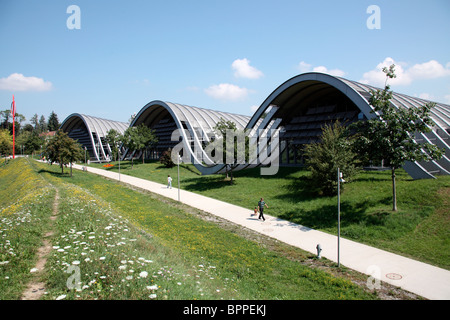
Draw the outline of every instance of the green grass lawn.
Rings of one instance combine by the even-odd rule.
[[[35,181],[23,191],[24,197],[12,197],[2,203],[0,214],[2,235],[0,239],[0,299],[17,299],[30,277],[29,271],[35,261],[35,252],[42,242],[43,234],[51,227],[54,234],[49,238],[53,246],[42,279],[46,287],[45,299],[154,299],[158,300],[205,299],[377,299],[376,295],[355,284],[346,277],[337,277],[325,271],[309,267],[268,248],[260,242],[251,241],[212,222],[200,218],[192,210],[174,201],[165,200],[146,192],[131,189],[120,184],[89,173],[75,171],[73,176],[61,175],[58,167],[39,163],[31,163],[24,159],[17,159],[0,170],[0,183],[10,185],[0,190],[1,197],[24,185],[22,180]],[[51,226],[47,221],[51,213],[55,189],[60,194],[57,218]],[[14,175],[27,171],[26,175],[12,181]],[[302,254],[296,249],[291,249],[299,258]],[[16,216],[21,218],[21,224],[12,219]],[[22,241],[22,237],[27,238],[27,245]],[[305,255],[302,259],[312,259]]]
[[[36,254],[38,249],[42,244],[42,238],[48,226],[53,204],[55,192],[53,188],[31,168],[26,159],[9,161],[7,165],[0,167],[0,300],[11,299],[19,299],[26,285],[33,275],[30,271],[34,268],[37,260]]]
[[[435,179],[413,180],[402,170],[397,171],[397,184],[398,212],[392,212],[392,189],[390,171],[363,171],[358,174],[354,181],[345,185],[345,189],[341,197],[341,236],[394,252],[445,268],[450,270],[450,205],[448,201],[450,193],[450,177],[442,176]],[[273,176],[261,176],[258,168],[234,172],[235,180],[233,184],[222,175],[202,176],[193,165],[181,164],[180,169],[181,188],[251,209],[255,207],[259,198],[263,197],[270,207],[265,213],[332,234],[337,234],[337,197],[321,197],[309,189],[308,171],[298,168],[280,168],[278,174]],[[121,173],[143,178],[165,184],[168,173],[174,178],[173,185],[177,187],[177,167],[166,168],[156,161],[144,163],[135,161],[132,169],[130,161],[121,162]],[[118,162],[113,167],[106,169],[100,164],[90,164],[107,170],[118,171]]]

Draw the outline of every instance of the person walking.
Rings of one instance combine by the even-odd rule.
[[[264,222],[265,220],[263,213],[264,207],[265,205],[268,209],[269,208],[267,204],[265,203],[263,198],[262,197],[258,203],[258,207],[259,207],[260,214],[258,218],[259,219],[263,219]]]
[[[170,175],[168,175],[168,180],[167,178],[168,182],[167,188],[172,188],[172,179]]]

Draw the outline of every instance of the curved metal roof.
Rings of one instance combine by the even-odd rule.
[[[292,108],[301,107],[301,101],[315,92],[319,92],[325,95],[327,90],[339,90],[356,105],[366,118],[370,119],[377,116],[373,111],[373,107],[369,104],[369,99],[371,95],[370,90],[374,90],[379,89],[374,87],[345,79],[321,73],[312,72],[299,75],[288,80],[277,88],[263,103],[254,114],[247,125],[247,128],[255,128],[262,115],[270,108],[275,108],[276,112],[271,113],[270,118],[275,119],[282,114],[286,115]],[[414,179],[423,178],[432,178],[434,173],[446,174],[450,174],[450,106],[442,103],[436,103],[431,110],[430,115],[435,124],[430,133],[424,134],[416,134],[415,138],[416,142],[427,141],[437,145],[445,150],[446,153],[440,161],[406,163],[404,168]],[[391,103],[397,108],[416,108],[423,105],[429,101],[393,92]],[[264,124],[260,124],[259,127],[264,130]]]
[[[123,134],[128,127],[128,123],[104,119],[100,118],[77,113],[73,113],[66,118],[61,125],[60,129],[66,132],[70,132],[77,128],[85,128],[89,136],[92,149],[94,154],[94,158],[98,161],[107,159],[107,155],[111,153],[111,149],[109,145],[105,147],[109,150],[105,150],[104,142],[101,138],[105,138],[109,130],[113,129],[117,131],[118,133]]]
[[[184,105],[176,103],[155,100],[144,106],[135,117],[130,126],[137,126],[144,123],[150,127],[158,122],[164,114],[168,112],[175,122],[181,136],[183,137],[184,147],[189,152],[184,154],[185,159],[190,161],[204,174],[210,174],[218,172],[215,166],[211,171],[210,166],[205,165],[204,160],[208,161],[208,157],[203,149],[203,141],[210,141],[211,136],[214,134],[213,129],[221,118],[227,121],[233,121],[238,129],[243,130],[251,117],[230,113]]]
[[[218,122],[222,118],[226,120],[230,120],[234,122],[238,128],[244,128],[250,117],[236,114],[229,113],[213,110],[184,105],[176,103],[155,100],[147,104],[141,109],[132,122],[130,126],[136,126],[141,123],[149,121],[148,116],[155,111],[153,110],[161,107],[167,110],[177,121],[189,123],[192,127],[196,127],[204,129],[213,128]]]

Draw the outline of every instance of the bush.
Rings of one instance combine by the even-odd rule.
[[[344,178],[347,182],[357,173],[356,160],[356,155],[352,150],[352,142],[347,135],[345,127],[341,126],[339,122],[328,125],[326,124],[322,129],[321,141],[317,143],[311,143],[305,147],[306,165],[311,172],[312,186],[317,189],[321,193],[325,195],[337,195],[337,169],[343,172]],[[343,190],[344,184],[341,184],[341,191]]]
[[[160,163],[164,165],[167,168],[171,168],[175,166],[175,164],[172,160],[171,155],[171,149],[164,151],[161,157],[160,158]]]

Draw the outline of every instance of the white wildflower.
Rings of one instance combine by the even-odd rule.
[[[153,285],[151,286],[150,286],[145,287],[149,290],[158,290],[158,289],[157,285]]]

